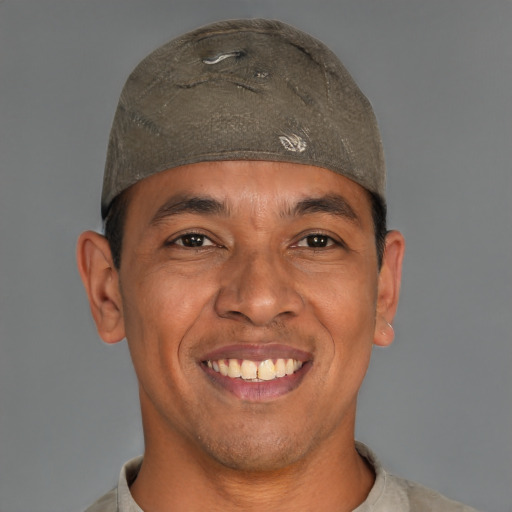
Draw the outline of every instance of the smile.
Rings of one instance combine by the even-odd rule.
[[[263,344],[237,344],[220,347],[204,355],[198,361],[199,365],[215,388],[223,392],[227,392],[246,402],[265,402],[277,399],[286,395],[298,387],[312,368],[313,354],[291,346],[271,343]]]
[[[248,359],[237,359],[232,358],[228,359],[207,360],[206,364],[209,368],[225,377],[235,379],[239,378],[249,382],[259,382],[270,381],[292,375],[297,371],[301,369],[303,364],[302,361],[290,358],[286,359],[282,358],[274,359],[268,359],[260,361],[256,361]]]

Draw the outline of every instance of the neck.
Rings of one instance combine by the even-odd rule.
[[[353,424],[348,429],[340,428],[299,461],[282,468],[266,471],[243,471],[227,467],[197,449],[195,444],[176,433],[158,432],[145,423],[146,441],[146,451],[140,471],[131,488],[133,498],[145,512],[205,510],[227,512],[243,510],[249,512],[267,508],[281,512],[301,510],[321,510],[325,512],[350,512],[366,499],[375,479],[373,471],[355,450]]]

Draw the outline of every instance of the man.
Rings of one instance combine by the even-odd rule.
[[[380,137],[371,106],[337,58],[320,42],[283,23],[263,20],[241,20],[211,24],[170,42],[143,60],[129,78],[122,93],[110,137],[102,197],[105,236],[86,231],[78,242],[78,265],[101,338],[111,344],[126,337],[138,379],[145,440],[145,457],[128,462],[122,470],[118,487],[99,500],[89,511],[299,510],[316,511],[467,511],[471,510],[421,486],[386,474],[369,449],[354,441],[357,394],[367,369],[373,345],[389,345],[394,337],[392,323],[398,300],[404,243],[401,233],[385,230],[385,173]]]

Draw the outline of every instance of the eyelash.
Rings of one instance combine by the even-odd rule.
[[[339,247],[347,247],[343,241],[334,239],[333,237],[321,231],[314,231],[303,235],[302,235],[300,239],[291,246],[306,249],[312,249],[316,251],[338,246]],[[189,231],[178,236],[164,243],[167,246],[177,246],[184,249],[199,249],[213,247],[220,247],[207,235],[199,231]],[[322,245],[324,239],[326,244],[315,247],[309,245],[309,242],[314,243],[318,242]],[[193,245],[195,243],[194,238],[200,239],[200,245]],[[184,241],[188,238],[192,245],[186,245]],[[211,242],[204,246],[205,241]],[[305,245],[300,245],[302,241]]]
[[[296,247],[307,248],[317,250],[327,249],[331,247],[338,246],[345,246],[342,242],[335,239],[331,236],[325,233],[321,232],[311,232],[301,237],[295,245]],[[315,243],[319,242],[321,244],[325,241],[326,245],[321,245],[317,247],[310,246],[308,242]],[[306,245],[299,245],[302,241]]]
[[[180,235],[165,243],[166,246],[177,246],[182,247],[186,249],[197,249],[205,247],[209,247],[218,246],[211,240],[212,239],[203,233],[199,232],[188,232]],[[202,241],[201,245],[187,245],[183,242],[187,239],[191,240],[192,244],[194,243],[194,238],[201,239]],[[207,245],[203,245],[204,241],[208,241],[211,243]],[[183,243],[178,243],[181,241]]]
[[[166,246],[178,246],[187,249],[198,249],[208,247],[218,246],[210,237],[200,232],[187,232],[165,243]],[[336,240],[332,237],[322,232],[314,232],[302,236],[294,245],[295,247],[319,250],[326,249],[335,246],[345,246],[342,242]],[[319,243],[320,245],[316,247],[308,244],[311,243]],[[204,245],[205,241],[211,242],[208,244]],[[304,245],[300,244],[304,241]],[[198,243],[198,245],[193,244]]]

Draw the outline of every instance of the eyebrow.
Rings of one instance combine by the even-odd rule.
[[[151,224],[156,224],[168,217],[176,215],[189,213],[200,214],[229,215],[229,210],[226,203],[222,202],[210,197],[190,196],[178,195],[170,198],[159,208],[151,220]]]
[[[229,216],[230,210],[226,203],[208,196],[198,196],[178,195],[170,198],[159,208],[151,220],[150,224],[157,224],[167,218],[175,215],[191,213],[196,214],[216,215]],[[327,194],[327,195],[316,197],[307,197],[284,209],[280,216],[287,217],[298,216],[317,213],[324,213],[340,217],[359,224],[359,218],[348,202],[343,196],[336,194]]]
[[[317,197],[306,198],[296,203],[286,214],[292,216],[305,215],[315,213],[324,213],[340,217],[356,223],[361,221],[347,200],[343,196],[336,194],[328,194],[323,196]]]

